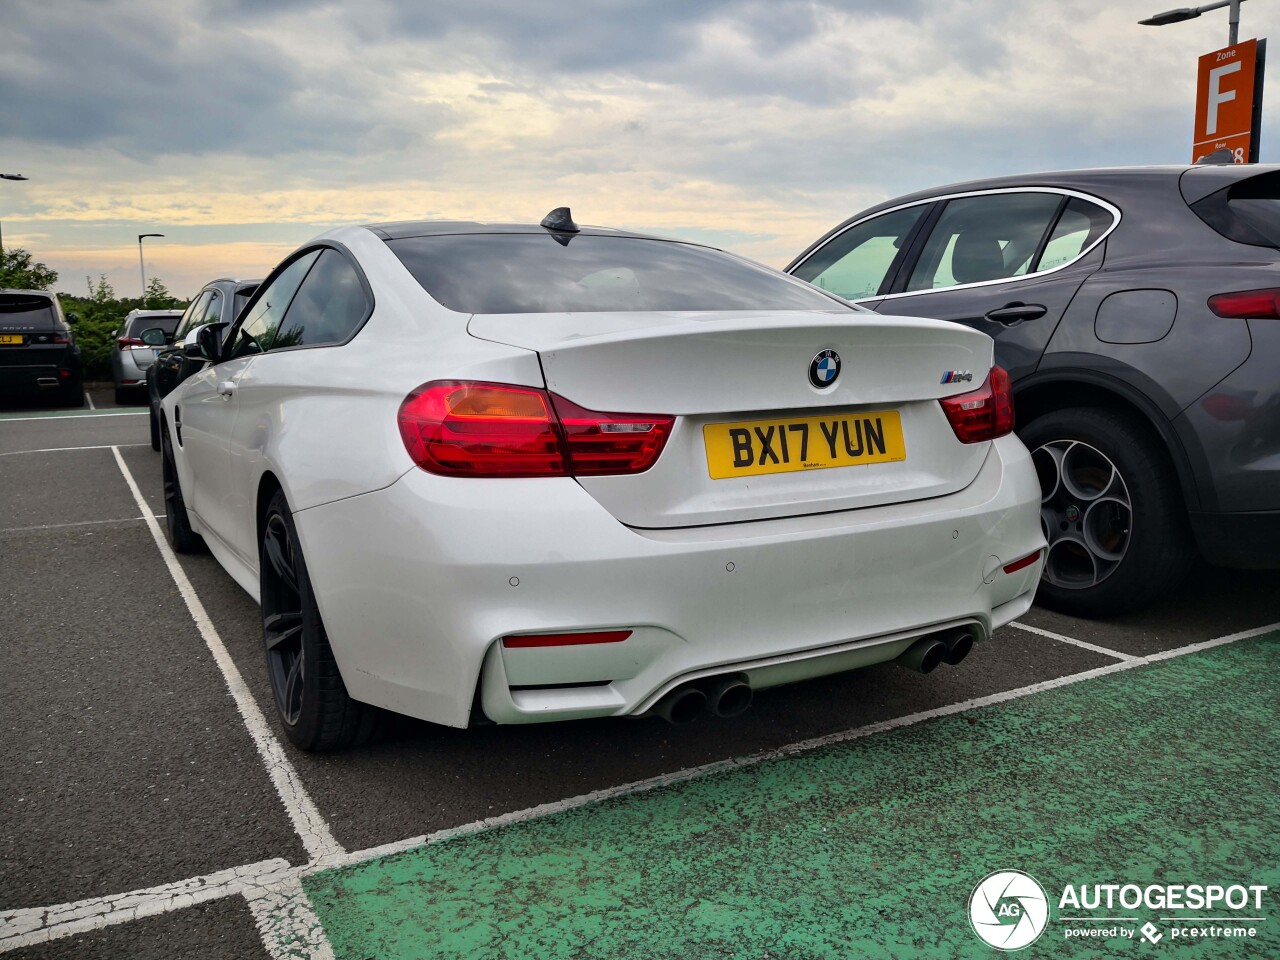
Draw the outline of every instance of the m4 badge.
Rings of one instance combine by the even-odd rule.
[[[965,382],[971,382],[973,379],[972,371],[964,370],[945,371],[940,382],[942,384]]]

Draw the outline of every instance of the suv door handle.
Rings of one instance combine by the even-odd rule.
[[[1013,302],[985,314],[986,319],[1006,325],[1012,325],[1020,322],[1037,319],[1047,314],[1047,308],[1042,305]]]
[[[225,398],[230,399],[235,392],[236,386],[235,381],[219,381],[216,387],[217,393]]]

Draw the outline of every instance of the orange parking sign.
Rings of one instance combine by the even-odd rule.
[[[1192,162],[1222,148],[1230,149],[1236,163],[1256,161],[1258,131],[1255,124],[1261,110],[1255,110],[1255,94],[1260,101],[1262,87],[1256,83],[1260,58],[1258,40],[1252,39],[1202,56],[1199,61]]]

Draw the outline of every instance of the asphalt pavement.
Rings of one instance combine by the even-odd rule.
[[[1004,695],[1040,696],[1034,690],[1207,640],[1280,622],[1275,575],[1199,568],[1175,598],[1148,611],[1103,622],[1084,622],[1037,609],[975,650],[963,665],[922,676],[890,665],[760,693],[745,716],[673,727],[651,719],[448,730],[405,719],[374,745],[332,756],[303,755],[276,734],[256,606],[208,554],[168,559],[156,536],[163,512],[159,456],[150,449],[144,405],[116,407],[107,390],[96,390],[86,410],[0,409],[0,622],[9,655],[1,720],[8,744],[1,757],[0,951],[19,957],[159,957],[328,955],[302,884],[310,869],[370,859],[373,848],[412,849],[426,836],[488,820],[523,820],[584,806],[583,796],[619,796],[716,769],[737,757],[771,757],[795,744],[932,718],[984,697],[998,714]]]

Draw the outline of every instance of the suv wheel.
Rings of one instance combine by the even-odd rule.
[[[162,431],[162,467],[166,530],[168,540],[175,553],[186,554],[201,552],[204,548],[203,538],[192,530],[186,509],[174,460],[173,450],[166,431]]]
[[[150,400],[149,405],[149,416],[150,438],[151,446],[154,451],[161,451],[161,442],[160,423],[158,405],[154,400]]]
[[[1093,407],[1058,410],[1033,420],[1018,433],[1032,454],[1042,488],[1041,521],[1049,547],[1036,602],[1068,615],[1102,617],[1135,609],[1176,588],[1189,571],[1195,556],[1185,513],[1171,464],[1166,453],[1138,419],[1117,411]]]

